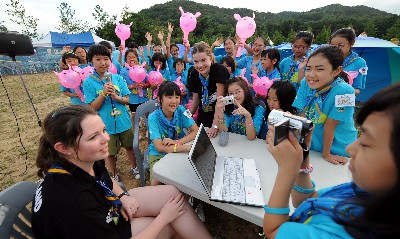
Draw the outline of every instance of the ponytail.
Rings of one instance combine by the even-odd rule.
[[[38,153],[36,159],[36,165],[39,169],[37,173],[38,177],[44,177],[48,170],[54,162],[60,161],[61,157],[61,155],[56,151],[51,143],[47,140],[45,135],[40,136]]]
[[[349,77],[349,76],[346,72],[342,71],[341,71],[338,76],[339,77],[343,79],[346,83],[349,83],[350,82]]]

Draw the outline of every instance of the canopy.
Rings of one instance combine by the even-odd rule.
[[[77,34],[72,34],[53,32],[50,31],[44,38],[38,41],[32,43],[34,48],[40,47],[44,47],[61,48],[64,46],[69,46],[73,47],[77,46],[88,47],[94,44],[102,41],[106,41],[93,33],[89,32],[85,32]],[[114,48],[115,46],[114,42],[108,41]]]

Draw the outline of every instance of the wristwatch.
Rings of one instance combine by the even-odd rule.
[[[123,192],[119,195],[117,196],[118,200],[122,198],[122,197],[126,195],[127,196],[129,196],[129,193],[126,191]]]
[[[218,129],[218,125],[216,124],[212,126],[214,127],[212,128]]]

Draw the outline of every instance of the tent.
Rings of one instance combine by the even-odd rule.
[[[90,32],[85,32],[77,34],[72,34],[53,32],[50,31],[44,38],[38,41],[32,43],[34,48],[44,47],[51,48],[61,48],[64,46],[69,46],[73,47],[77,46],[88,47],[94,44],[105,40],[94,34]],[[109,41],[113,47],[115,47],[115,43]]]
[[[368,68],[368,72],[366,84],[366,88],[356,97],[356,102],[365,102],[378,91],[392,84],[400,81],[400,46],[398,46],[389,41],[377,38],[369,37],[357,37],[353,49],[357,53],[366,61]],[[276,47],[281,51],[281,59],[282,59],[292,54],[291,49],[291,43],[285,43]],[[311,49],[316,49],[320,45],[313,45]]]

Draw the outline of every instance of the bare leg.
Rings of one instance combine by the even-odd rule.
[[[127,155],[130,162],[131,162],[132,168],[136,168],[136,158],[132,147],[127,147],[126,149],[125,147]]]
[[[138,234],[151,224],[151,223],[154,219],[154,217],[141,217],[139,218],[135,218],[130,222],[131,224],[132,236],[134,236]],[[174,237],[175,232],[171,225],[167,225],[167,226],[163,228],[163,229],[157,237],[157,239],[168,239],[172,238],[173,235]]]
[[[116,175],[116,157],[112,155],[109,155],[106,159],[105,161],[106,165],[106,166],[111,173],[113,177],[114,176]]]
[[[129,190],[129,194],[134,196],[137,200],[139,204],[139,208],[133,217],[154,217],[159,214],[161,209],[170,198],[180,193],[174,186],[170,185],[161,185],[157,186],[142,187],[136,188]],[[183,238],[202,239],[212,238],[207,230],[204,225],[197,216],[191,206],[185,201],[185,206],[187,211],[172,222],[171,224],[177,234]]]
[[[150,183],[151,186],[163,185],[163,184],[155,179],[152,179]]]

